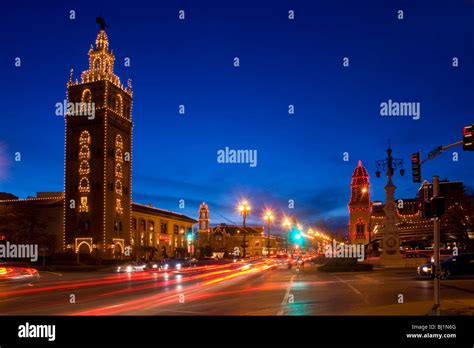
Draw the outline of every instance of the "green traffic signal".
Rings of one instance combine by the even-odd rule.
[[[291,231],[291,233],[290,238],[292,243],[300,244],[300,246],[303,242],[304,241],[300,231],[295,227],[293,227]]]

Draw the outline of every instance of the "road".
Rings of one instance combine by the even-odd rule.
[[[41,280],[30,283],[0,284],[0,315],[273,315],[333,315],[374,314],[375,309],[384,306],[398,305],[401,298],[405,304],[433,300],[433,281],[418,278],[414,270],[387,269],[356,273],[326,273],[318,271],[316,265],[307,265],[303,271],[280,269],[269,261],[252,264],[232,264],[198,267],[191,269],[154,272],[149,271],[130,274],[119,274],[95,272],[81,273],[75,272],[61,273],[41,272]],[[474,299],[474,277],[463,277],[442,281],[442,299]]]

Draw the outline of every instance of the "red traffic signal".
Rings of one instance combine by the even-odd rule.
[[[421,181],[421,168],[420,153],[418,152],[411,155],[412,173],[412,178],[414,183],[420,183]]]
[[[471,126],[465,126],[463,129],[463,150],[466,151],[474,151],[474,125],[469,125]]]

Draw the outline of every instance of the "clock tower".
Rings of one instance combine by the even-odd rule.
[[[104,24],[99,31],[95,43],[88,52],[89,68],[81,73],[81,81],[73,80],[72,69],[67,86],[68,109],[65,118],[65,195],[63,245],[63,250],[68,250],[78,254],[91,254],[95,257],[109,259],[123,257],[125,249],[131,242],[130,225],[131,213],[132,127],[132,89],[130,79],[125,87],[121,84],[120,79],[114,72],[115,55],[109,48],[109,43]]]

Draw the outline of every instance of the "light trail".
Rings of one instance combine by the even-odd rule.
[[[257,264],[252,266],[246,265],[237,268],[206,273],[184,278],[186,282],[202,279],[211,278],[226,273],[230,273],[225,276],[212,279],[203,283],[198,283],[187,287],[185,291],[177,290],[171,290],[172,294],[164,297],[162,293],[128,301],[116,305],[81,311],[70,314],[72,315],[90,315],[94,316],[103,315],[115,315],[121,313],[147,309],[177,302],[179,294],[184,294],[187,300],[191,300],[211,296],[213,294],[195,295],[188,293],[195,290],[202,290],[206,287],[218,283],[248,274],[262,272],[277,266],[274,264],[264,264],[260,266]],[[124,289],[111,293],[114,294],[138,290],[136,288],[132,289]],[[144,285],[143,289],[149,288],[154,285]],[[173,284],[178,283],[174,279]]]

